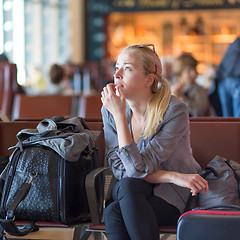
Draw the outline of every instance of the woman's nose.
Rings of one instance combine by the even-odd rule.
[[[120,67],[118,70],[117,69],[114,75],[114,77],[120,79],[118,78],[122,78],[122,71]]]

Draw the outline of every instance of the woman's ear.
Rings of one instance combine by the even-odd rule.
[[[155,79],[155,75],[153,74],[149,74],[148,78],[146,82],[146,86],[149,86],[147,87],[152,86],[152,84],[153,84]]]

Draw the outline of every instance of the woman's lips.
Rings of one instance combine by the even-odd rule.
[[[121,87],[125,87],[121,84],[120,83],[116,84],[115,83],[115,88]]]

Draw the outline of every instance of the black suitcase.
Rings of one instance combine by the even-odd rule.
[[[202,209],[197,209],[185,212],[178,220],[177,233],[177,240],[240,240],[240,207],[238,206],[228,205],[230,206],[222,206],[210,207]]]

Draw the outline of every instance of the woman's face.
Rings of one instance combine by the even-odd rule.
[[[119,56],[116,65],[116,70],[114,76],[114,83],[122,88],[127,99],[128,99],[137,94],[143,94],[149,84],[148,83],[149,75],[145,75],[144,70],[142,64],[141,57],[136,53],[132,51],[128,50],[124,50]]]
[[[191,67],[187,66],[186,68],[185,66],[180,77],[181,82],[187,85],[194,83],[197,77],[197,73],[195,68],[193,67]]]

